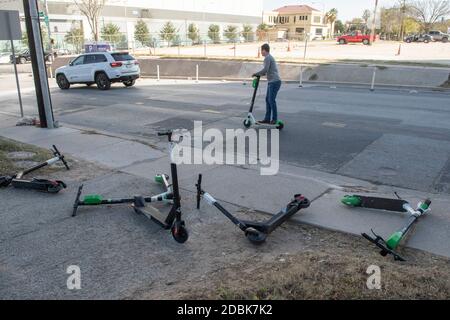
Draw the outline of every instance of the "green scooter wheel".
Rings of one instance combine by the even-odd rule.
[[[362,202],[360,197],[356,196],[345,195],[341,200],[342,203],[348,206],[354,207],[358,207],[360,206]]]
[[[282,130],[284,127],[284,122],[280,120],[279,119],[276,123],[276,127],[278,130]]]
[[[247,119],[243,121],[243,123],[245,127],[245,128],[249,128],[251,126],[251,122]]]

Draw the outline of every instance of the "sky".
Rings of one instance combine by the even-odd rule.
[[[325,6],[325,12],[335,7],[338,11],[338,19],[345,21],[357,17],[361,17],[365,9],[369,9],[373,10],[375,4],[375,0],[323,0],[313,1],[304,0],[306,1],[283,0],[264,0],[264,10],[271,10],[287,5],[297,5],[304,4],[309,5],[317,9],[322,11]],[[379,6],[388,6],[393,4],[397,1],[393,0],[379,0]]]

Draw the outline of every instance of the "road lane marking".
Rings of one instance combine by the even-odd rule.
[[[322,125],[323,126],[337,128],[345,128],[347,125],[344,123],[327,122],[323,122]]]

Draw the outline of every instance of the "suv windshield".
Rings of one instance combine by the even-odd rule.
[[[135,60],[134,57],[133,57],[127,53],[114,53],[110,55],[114,58],[115,61],[126,61]]]

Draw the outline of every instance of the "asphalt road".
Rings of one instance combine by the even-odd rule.
[[[319,86],[300,88],[294,84],[284,84],[279,94],[279,117],[287,123],[280,136],[280,160],[289,164],[357,178],[377,183],[402,187],[421,191],[450,193],[450,94],[439,92],[418,92],[406,90],[377,90],[373,92],[359,88],[332,88]],[[52,100],[56,119],[69,124],[151,139],[159,128],[182,128],[193,129],[193,120],[200,120],[208,127],[223,129],[242,127],[242,120],[248,109],[252,90],[251,85],[233,82],[208,82],[196,84],[191,81],[166,81],[159,83],[153,80],[140,80],[135,87],[126,88],[117,83],[109,92],[98,91],[95,87],[73,86],[68,92],[53,88]],[[3,100],[0,112],[17,113],[17,97],[10,92]],[[34,93],[30,91],[24,94],[27,115],[36,111]],[[258,94],[256,116],[262,118],[264,111],[264,91],[267,85],[263,84]]]

